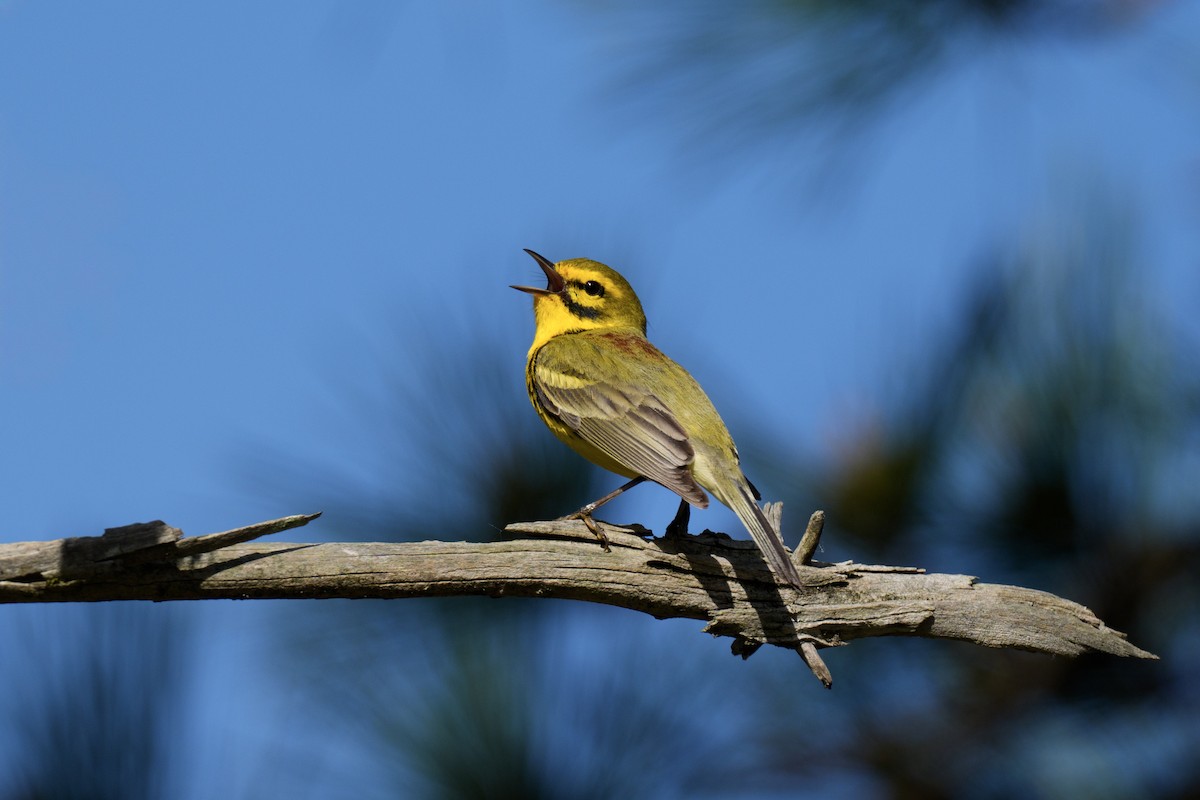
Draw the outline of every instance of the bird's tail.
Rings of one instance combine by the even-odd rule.
[[[784,546],[782,538],[754,499],[747,481],[741,480],[727,498],[718,498],[733,510],[750,534],[775,574],[797,588],[801,586],[801,579]]]

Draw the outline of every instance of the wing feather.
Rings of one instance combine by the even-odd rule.
[[[707,506],[707,496],[693,478],[691,468],[695,454],[686,431],[662,399],[653,392],[653,380],[623,381],[612,366],[612,355],[587,350],[595,344],[580,337],[568,348],[553,339],[538,351],[533,367],[536,395],[544,410],[558,419],[583,440],[632,472],[661,484],[695,505]],[[628,360],[639,363],[645,373],[645,344]],[[572,361],[587,363],[586,374]]]

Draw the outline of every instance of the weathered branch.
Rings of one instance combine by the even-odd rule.
[[[108,530],[103,536],[0,545],[0,602],[48,602],[281,598],[394,598],[465,595],[551,597],[606,603],[662,617],[705,620],[708,633],[733,637],[733,652],[745,656],[767,643],[796,650],[826,686],[832,681],[817,648],[843,645],[856,638],[886,635],[935,637],[1070,656],[1094,651],[1129,657],[1156,658],[1102,623],[1087,608],[1042,591],[980,582],[965,575],[931,574],[909,567],[807,563],[819,537],[822,518],[815,514],[795,559],[805,587],[799,590],[776,584],[753,544],[710,533],[677,538],[647,539],[641,530],[603,524],[612,552],[604,553],[587,527],[580,521],[518,523],[506,528],[513,540],[490,543],[459,542],[274,544],[246,542],[260,536],[307,524],[318,515],[289,517],[218,534],[189,538],[160,521]]]

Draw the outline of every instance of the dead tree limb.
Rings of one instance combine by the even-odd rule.
[[[179,530],[157,521],[107,530],[103,536],[0,545],[0,602],[79,602],[121,600],[388,598],[474,595],[566,598],[614,605],[661,617],[705,620],[707,632],[733,638],[733,651],[745,657],[765,643],[796,650],[823,683],[832,681],[817,651],[868,636],[899,635],[957,639],[991,647],[1007,647],[1065,656],[1096,652],[1129,657],[1156,658],[1108,627],[1083,606],[1044,592],[1012,586],[981,583],[966,575],[930,574],[911,567],[808,563],[820,533],[821,519],[815,514],[795,557],[804,585],[799,591],[776,583],[753,543],[711,533],[675,538],[648,538],[644,530],[601,523],[613,549],[604,553],[587,527],[579,521],[517,523],[505,529],[511,540],[485,543],[431,541],[402,543],[250,543],[251,539],[306,524],[318,515],[298,515],[208,536],[185,538]]]

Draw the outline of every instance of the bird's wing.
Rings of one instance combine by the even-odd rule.
[[[646,358],[652,346],[642,338],[635,353],[621,353],[621,368],[614,363],[614,353],[586,337],[574,337],[569,346],[553,339],[537,351],[533,367],[533,382],[538,401],[546,412],[554,416],[588,444],[636,474],[663,485],[694,505],[707,507],[707,496],[694,479],[690,468],[695,454],[687,433],[664,400],[654,393],[655,360]],[[636,373],[636,379],[617,373]]]

